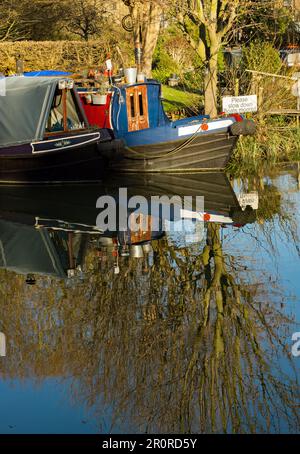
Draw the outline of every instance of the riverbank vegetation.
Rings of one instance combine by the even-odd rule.
[[[240,139],[231,167],[245,166],[254,170],[266,161],[270,164],[299,158],[299,134],[296,121],[287,120],[282,116],[270,116],[267,112],[297,108],[297,98],[292,94],[293,82],[290,78],[297,69],[284,65],[279,51],[289,45],[297,45],[300,41],[298,22],[299,6],[295,7],[296,2],[245,1],[209,0],[205,2],[190,0],[117,0],[113,2],[98,0],[2,0],[0,7],[0,73],[14,74],[17,59],[23,59],[25,70],[59,69],[74,72],[82,72],[89,69],[102,67],[108,54],[112,59],[115,71],[135,63],[134,48],[142,49],[141,69],[146,75],[162,82],[165,109],[169,115],[208,113],[213,116],[222,111],[222,97],[228,95],[258,94],[259,112],[254,118],[258,126],[257,137]],[[179,84],[176,88],[168,87],[168,81],[175,73]],[[276,76],[265,76],[249,73],[248,70],[268,73]]]
[[[259,173],[265,168],[269,169],[281,163],[300,161],[300,130],[296,123],[293,123],[289,126],[277,127],[272,123],[262,125],[258,125],[258,130],[255,137],[241,137],[239,141],[233,157],[227,167],[228,171],[235,175],[255,174]]]

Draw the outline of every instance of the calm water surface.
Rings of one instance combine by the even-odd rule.
[[[300,183],[298,167],[294,166],[263,177],[229,181],[223,174],[203,175],[131,177],[129,181],[108,181],[101,185],[42,188],[0,188],[0,406],[0,433],[107,433],[300,432],[299,386],[300,356],[292,355],[292,334],[300,331],[299,223],[300,217]],[[118,186],[128,187],[129,193],[146,196],[168,194],[205,196],[206,223],[198,230],[192,222],[186,222],[184,232],[166,232],[166,223],[161,219],[159,232],[151,230],[152,217],[143,215],[147,226],[135,232],[101,233],[96,227],[96,199],[103,194],[116,196]],[[248,192],[254,205],[243,210],[236,196]],[[214,215],[222,216],[222,222],[214,222]]]

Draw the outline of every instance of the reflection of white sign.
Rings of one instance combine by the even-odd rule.
[[[247,206],[249,206],[253,209],[256,210],[258,209],[259,197],[257,192],[255,191],[247,193],[242,193],[237,196],[238,200],[239,203],[243,211]]]
[[[249,96],[227,97],[223,97],[222,101],[223,103],[223,109],[222,107],[223,112],[230,114],[237,113],[257,112],[257,95],[249,95]]]

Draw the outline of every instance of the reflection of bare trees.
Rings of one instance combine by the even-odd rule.
[[[274,255],[277,255],[278,247],[282,247],[282,244],[291,245],[298,256],[300,255],[298,225],[298,220],[296,216],[298,211],[295,201],[290,197],[290,189],[287,188],[283,189],[277,186],[284,180],[283,174],[281,180],[275,180],[280,174],[277,169],[271,175],[272,179],[272,183],[263,176],[252,176],[241,180],[237,178],[238,185],[242,190],[251,191],[257,191],[259,198],[259,206],[256,213],[257,223],[250,227],[246,226],[243,233],[249,233],[254,241]],[[291,171],[284,177],[292,179],[292,173]],[[281,239],[280,243],[276,242],[276,239],[280,235]],[[299,189],[297,184],[297,188],[291,190],[291,192]],[[293,186],[290,180],[288,187]],[[275,238],[273,232],[278,232]],[[262,242],[262,236],[264,240],[265,246]],[[297,172],[297,183],[299,172]]]
[[[89,249],[86,263],[87,275],[85,282],[52,284],[50,279],[38,278],[36,287],[24,286],[22,277],[2,271],[0,275],[1,285],[0,329],[7,335],[7,356],[4,363],[0,364],[2,377],[34,377],[39,380],[51,375],[72,379],[72,396],[102,414],[105,408],[113,408],[112,430],[128,421],[140,430],[151,432],[246,432],[279,430],[297,426],[297,389],[294,375],[283,374],[276,361],[284,349],[280,338],[289,322],[272,301],[273,291],[269,280],[257,282],[255,275],[247,274],[247,282],[243,281],[242,265],[223,251],[219,226],[210,224],[207,228],[207,243],[198,254],[190,254],[187,249],[176,250],[163,240],[153,242],[153,255],[142,260],[122,258],[119,275],[114,275],[110,261],[100,257],[94,246]]]

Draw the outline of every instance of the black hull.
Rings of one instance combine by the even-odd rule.
[[[231,156],[237,141],[237,137],[225,133],[199,137],[179,150],[178,147],[183,145],[187,140],[140,147],[130,149],[122,147],[119,140],[97,144],[91,144],[81,147],[60,151],[52,151],[48,153],[33,154],[29,153],[0,157],[0,184],[55,183],[101,181],[109,169],[115,172],[191,172],[217,170],[224,169]]]
[[[86,146],[60,151],[47,153],[4,156],[0,157],[0,183],[18,184],[19,183],[52,183],[86,181],[100,181],[102,178],[108,166],[107,160],[102,154],[102,148],[107,144],[91,144]]]
[[[199,171],[220,170],[225,168],[229,160],[236,145],[238,138],[227,133],[217,133],[219,134],[203,135],[194,138],[189,144],[188,139],[167,143],[162,143],[144,146],[138,146],[123,149],[123,160],[112,165],[114,169],[126,172],[172,172]]]
[[[99,210],[96,206],[96,202],[99,197],[106,194],[118,198],[119,188],[128,188],[128,197],[136,195],[144,196],[147,200],[154,195],[200,196],[204,197],[204,211],[214,212],[227,216],[234,210],[239,210],[239,205],[237,199],[228,179],[224,173],[217,172],[211,173],[200,172],[193,174],[175,174],[171,175],[165,174],[116,175],[106,175],[101,184],[73,185],[45,185],[35,186],[31,185],[5,186],[0,187],[0,217],[17,220],[16,215],[25,216],[38,217],[63,220],[67,222],[80,223],[94,226]]]

